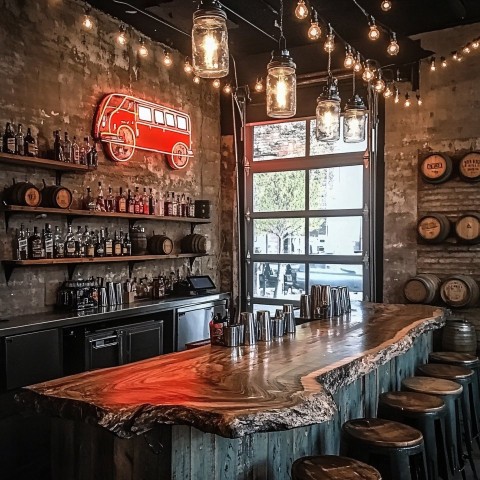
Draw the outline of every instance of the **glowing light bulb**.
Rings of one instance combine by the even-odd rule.
[[[480,40],[478,39],[474,39],[476,40],[473,40],[471,45],[473,49],[478,49],[480,46]]]
[[[127,42],[126,32],[125,31],[121,29],[118,34],[116,38],[118,44],[122,46],[124,46]]]
[[[326,40],[324,46],[324,50],[328,53],[329,53],[333,52],[335,44],[334,43],[334,35],[335,34],[331,33],[327,35]]]
[[[257,80],[255,84],[254,88],[257,93],[261,93],[264,89],[264,87],[262,79],[257,79]]]
[[[368,64],[367,64],[363,72],[362,77],[364,81],[369,82],[373,79],[375,75],[373,70],[372,70]]]
[[[93,22],[91,18],[87,12],[84,17],[83,24],[84,28],[88,29],[86,30],[91,30],[93,27]]]
[[[193,78],[193,82],[196,84],[199,84],[200,83],[200,79],[199,77],[195,75]]]
[[[144,43],[143,39],[142,38],[140,46],[138,50],[139,55],[143,57],[147,57],[148,55],[148,50]]]
[[[232,88],[230,84],[228,82],[223,88],[223,92],[226,94],[228,94],[232,93]]]
[[[277,82],[275,95],[276,97],[276,102],[279,108],[285,108],[287,104],[287,100],[288,88],[287,83],[284,77],[279,77],[278,81]]]
[[[459,53],[455,51],[456,52],[453,52],[452,56],[453,60],[458,61],[458,62],[462,61],[462,57]]]
[[[394,56],[398,54],[400,49],[399,45],[397,42],[395,33],[392,33],[392,34],[389,45],[388,45],[387,49],[387,53],[392,56]]]
[[[378,40],[380,36],[380,32],[377,26],[376,25],[374,20],[371,21],[374,22],[370,25],[370,29],[368,33],[368,36],[370,40],[374,41]]]
[[[212,84],[214,88],[219,89],[221,85],[221,81],[218,79],[214,79],[212,83]]]
[[[311,40],[317,40],[321,35],[321,29],[318,23],[319,22],[312,21],[312,22],[308,30],[308,38]]]
[[[435,70],[436,72],[436,61],[435,57],[432,57],[430,60],[430,71],[434,72]]]
[[[204,50],[205,56],[205,65],[210,69],[218,68],[218,48],[219,46],[217,41],[212,34],[207,34],[204,39],[202,46]]]
[[[382,0],[381,5],[381,9],[386,12],[387,11],[388,11],[392,8],[392,4],[390,0]]]
[[[469,54],[471,52],[470,45],[471,44],[468,44],[463,47],[462,52],[465,54]]]
[[[384,81],[380,75],[379,77],[374,84],[374,88],[376,92],[380,93],[384,91],[386,86]]]
[[[354,66],[355,62],[350,46],[348,46],[346,50],[346,53],[344,61],[344,67],[348,69],[352,68]]]
[[[423,102],[421,98],[420,94],[416,94],[417,104],[418,106],[422,106]]]
[[[405,95],[405,99],[404,106],[405,108],[409,108],[411,106],[411,102],[408,92]]]
[[[390,84],[387,84],[385,90],[383,91],[383,95],[385,99],[391,98],[393,96],[394,92],[391,87]]]
[[[192,73],[193,69],[193,68],[188,59],[186,59],[184,65],[184,69],[185,73],[190,74]]]
[[[172,57],[170,56],[169,52],[165,51],[164,54],[163,62],[165,66],[170,67],[173,63]]]
[[[395,90],[395,94],[394,103],[397,104],[398,104],[400,100],[400,93],[398,89]]]
[[[442,68],[446,68],[447,67],[447,63],[446,58],[442,56],[441,59],[441,66]]]
[[[298,0],[297,7],[296,5],[295,11],[295,15],[298,19],[302,20],[306,18],[308,15],[308,9],[306,5],[304,0]]]
[[[356,73],[360,73],[362,71],[363,67],[361,61],[360,55],[358,52],[357,54],[353,68],[353,69]]]

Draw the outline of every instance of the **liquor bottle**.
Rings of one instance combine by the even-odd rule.
[[[25,149],[24,144],[25,140],[22,128],[22,124],[18,124],[18,129],[17,133],[15,137],[15,153],[19,155],[25,155]]]
[[[155,215],[158,216],[164,216],[164,202],[163,195],[161,192],[157,192],[156,196],[155,209]]]
[[[115,212],[116,208],[116,203],[115,199],[113,195],[112,187],[110,185],[109,187],[108,194],[106,199],[105,202],[106,211],[109,212]]]
[[[72,143],[69,138],[68,132],[65,132],[63,147],[64,162],[71,163],[72,163]]]
[[[117,232],[116,230],[114,235],[113,250],[113,255],[116,256],[121,256],[122,254],[122,242],[121,237],[118,236]]]
[[[95,257],[95,251],[96,241],[95,243],[96,238],[95,234],[92,230],[89,235],[88,240],[86,247],[86,257],[92,258]]]
[[[148,215],[150,214],[149,201],[149,197],[148,197],[146,188],[144,187],[143,191],[142,202],[143,210],[141,213]]]
[[[153,194],[153,190],[154,189],[150,188],[150,193],[148,199],[148,203],[149,209],[148,214],[151,215],[155,215],[156,200]]]
[[[139,186],[135,187],[135,194],[134,201],[135,199],[134,208],[134,213],[137,214],[143,213],[143,203],[141,197],[139,193]]]
[[[64,251],[65,253],[65,257],[71,258],[75,257],[76,250],[75,237],[74,233],[72,231],[72,226],[73,225],[69,224],[67,233],[65,237],[65,247]]]
[[[93,168],[97,168],[98,164],[98,153],[96,147],[96,142],[94,142],[92,147],[89,150],[87,154],[87,162],[88,166]],[[88,141],[88,136],[87,138],[87,143]]]
[[[173,191],[172,193],[172,201],[171,199],[172,207],[172,216],[178,216],[178,203],[175,197],[175,193]],[[177,197],[178,199],[178,196]]]
[[[190,215],[190,198],[188,195],[186,198],[186,216],[189,217]]]
[[[128,189],[127,208],[129,210],[127,210],[129,214],[134,214],[135,212],[135,200],[132,194],[130,189]]]
[[[180,202],[180,216],[182,217],[186,217],[187,215],[187,207],[186,202],[185,193],[182,193],[182,194]]]
[[[105,200],[103,191],[102,184],[101,182],[98,182],[98,190],[96,200],[96,210],[99,211],[105,212],[106,211]]]
[[[84,203],[83,207],[84,209],[92,211],[96,209],[96,201],[93,196],[91,192],[91,188],[87,186],[86,193],[84,199]]]
[[[84,137],[84,141],[83,145],[80,146],[80,164],[84,165],[88,165],[88,157],[90,153],[90,149],[91,149],[89,142],[89,137]]]
[[[42,228],[41,235],[41,257],[42,259],[46,258],[45,247],[45,229]]]
[[[82,256],[82,247],[81,249],[82,241],[82,235],[81,226],[77,226],[77,231],[74,235],[75,247],[74,256],[78,258]]]
[[[97,238],[97,241],[95,249],[95,256],[100,257],[104,257],[105,255],[105,249],[104,232],[103,228],[102,228]]]
[[[44,240],[45,258],[50,259],[54,258],[54,244],[53,235],[51,227],[49,223],[45,224],[44,236]]]
[[[189,209],[189,217],[195,217],[195,204],[193,198],[190,198]]]
[[[5,132],[3,138],[3,152],[5,153],[14,154],[15,152],[15,135],[11,126],[10,122],[7,122]]]
[[[63,149],[61,144],[60,133],[57,129],[55,132],[54,130],[54,159],[58,161],[64,161],[63,153]]]
[[[125,235],[125,239],[123,243],[123,254],[127,256],[131,256],[132,254],[132,246],[131,242],[128,231]]]
[[[87,252],[88,246],[90,240],[90,236],[87,225],[85,225],[84,231],[81,237],[80,250],[80,255],[81,257],[85,257],[87,256]]]
[[[172,204],[170,200],[169,193],[167,192],[165,196],[164,209],[164,215],[167,216],[172,216]]]
[[[80,164],[80,148],[77,142],[76,136],[73,136],[73,141],[71,145],[71,159],[72,163],[76,164]]]
[[[33,233],[28,239],[28,255],[30,259],[43,259],[42,252],[43,254],[42,242],[42,238],[38,233],[38,229],[35,225]]]
[[[24,228],[24,224],[21,224],[20,229],[17,233],[16,241],[16,245],[17,259],[20,260],[27,260],[28,258],[28,240],[26,236]]]
[[[38,148],[34,137],[32,136],[30,127],[27,130],[27,135],[25,136],[24,143],[24,154],[31,157],[37,157],[38,155]]]
[[[104,239],[105,245],[105,255],[106,257],[110,257],[113,256],[113,240],[109,234],[108,231],[108,229],[105,229],[106,233],[105,240]]]
[[[58,226],[55,227],[55,232],[53,240],[54,245],[54,258],[64,258],[65,256],[65,244]]]
[[[120,187],[120,192],[116,199],[116,211],[120,213],[126,213],[127,211],[127,199],[123,191],[122,187]]]

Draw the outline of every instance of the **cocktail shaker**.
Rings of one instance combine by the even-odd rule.
[[[339,286],[340,293],[340,297],[343,307],[343,313],[349,313],[351,310],[351,305],[349,291],[348,287],[344,286],[340,287]]]
[[[277,317],[277,316],[271,320],[272,324],[272,337],[275,338],[281,337],[284,335],[285,327],[285,323],[283,315],[281,317]]]
[[[285,333],[288,334],[295,333],[296,331],[296,326],[293,308],[293,304],[284,304],[283,307],[285,326]]]
[[[117,305],[121,305],[124,303],[123,300],[123,291],[122,284],[120,283],[114,283],[115,295],[116,299],[116,303]]]
[[[302,294],[300,298],[300,317],[303,318],[311,318],[311,308],[310,295],[306,294]]]
[[[235,347],[239,345],[239,341],[240,327],[239,325],[228,325],[223,327],[223,333],[224,345],[230,347]]]
[[[343,314],[343,310],[340,299],[340,289],[337,287],[331,287],[331,315],[334,316],[338,316],[342,314]]]
[[[107,294],[106,288],[102,286],[103,287],[99,287],[98,299],[98,303],[99,307],[105,307],[108,305]]]
[[[257,322],[259,334],[258,340],[268,342],[272,340],[272,336],[271,323],[269,311],[265,310],[261,310],[257,312]]]
[[[244,328],[244,345],[254,345],[257,343],[256,328],[256,324],[253,313],[247,312],[240,312],[240,323]]]
[[[332,298],[331,289],[330,285],[320,285],[320,300],[321,318],[329,318],[332,314],[331,308],[332,306]]]

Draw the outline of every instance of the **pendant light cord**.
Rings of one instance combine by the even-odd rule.
[[[355,70],[352,70],[352,98],[356,97],[355,96],[356,85],[355,84],[356,79],[355,76],[356,73]]]
[[[284,8],[284,4],[283,0],[280,0],[280,21],[279,26],[280,32],[279,45],[279,49],[282,50],[286,50],[286,40],[284,36],[283,29],[283,22]],[[283,49],[282,46],[282,40],[283,42]]]

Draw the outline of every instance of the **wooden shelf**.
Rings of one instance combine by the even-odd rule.
[[[53,160],[35,157],[31,157],[4,153],[0,153],[0,163],[42,168],[53,170],[60,172],[88,172],[96,169],[87,166],[61,162]]]

